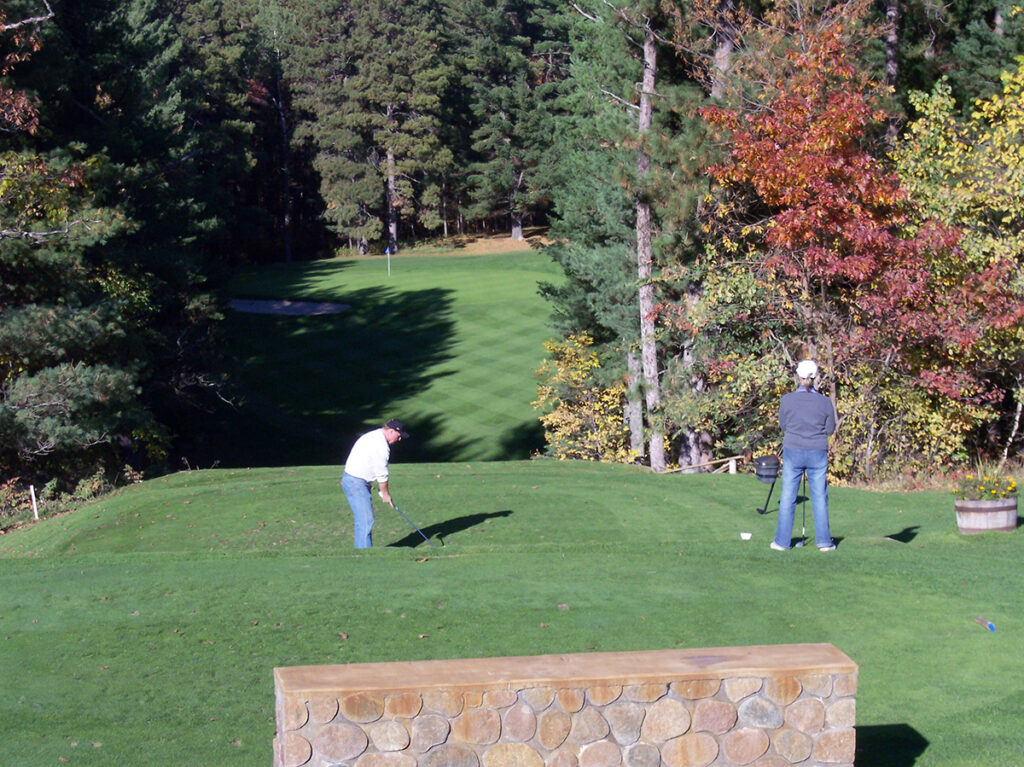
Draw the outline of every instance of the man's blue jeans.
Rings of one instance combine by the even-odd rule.
[[[371,492],[371,483],[343,472],[341,486],[354,515],[354,547],[358,549],[372,547],[372,529],[374,522],[374,516]]]
[[[808,487],[813,509],[813,517],[817,547],[828,546],[832,544],[829,525],[828,506],[827,474],[828,460],[826,450],[783,449],[782,485],[775,543],[785,548],[790,548],[792,544],[792,533],[797,495],[802,476],[806,473]]]

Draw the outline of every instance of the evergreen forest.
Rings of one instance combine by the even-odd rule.
[[[0,500],[26,485],[66,489],[118,473],[180,468],[178,448],[231,394],[221,330],[229,275],[251,265],[389,253],[469,234],[520,238],[539,230],[566,279],[541,287],[552,311],[552,336],[540,378],[538,405],[549,453],[562,458],[640,462],[659,472],[777,448],[776,408],[797,360],[814,357],[839,415],[831,468],[837,481],[922,476],[1018,456],[1024,436],[1024,9],[1006,0],[332,0],[3,0],[0,20]]]

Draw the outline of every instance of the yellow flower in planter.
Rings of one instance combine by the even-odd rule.
[[[965,474],[954,489],[956,499],[973,500],[997,500],[1016,496],[1018,491],[1017,484],[1014,478],[999,475],[971,474]]]

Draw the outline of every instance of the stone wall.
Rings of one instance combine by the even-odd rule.
[[[853,766],[857,664],[831,644],[805,644],[707,649],[295,667],[275,669],[276,725],[273,767],[616,767]]]

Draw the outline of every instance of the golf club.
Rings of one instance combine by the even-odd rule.
[[[436,545],[425,535],[421,529],[414,524],[410,518],[406,515],[393,503],[388,504],[399,513],[409,524],[414,530],[416,530],[431,547],[436,547]]]

